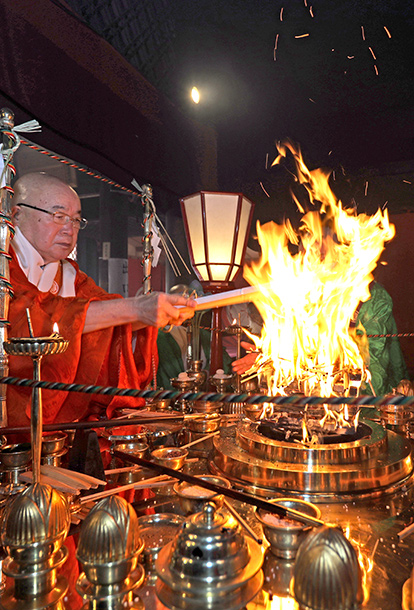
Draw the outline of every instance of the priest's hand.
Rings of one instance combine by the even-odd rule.
[[[196,303],[193,299],[183,296],[175,294],[168,294],[160,292],[154,292],[149,294],[134,297],[137,303],[137,324],[141,324],[141,326],[133,325],[135,329],[144,326],[148,326],[163,327],[169,325],[179,326],[187,319],[193,317]]]
[[[157,292],[123,299],[114,299],[103,301],[92,301],[87,309],[83,333],[85,333],[130,323],[134,331],[147,326],[163,327],[169,325],[180,325],[187,319],[193,316],[196,303],[193,299],[177,295],[173,295]]]
[[[241,346],[249,352],[245,356],[237,360],[232,363],[232,367],[234,372],[240,375],[244,374],[247,371],[252,367],[257,357],[257,352],[252,350],[256,349],[254,345],[250,343],[246,342],[241,342]]]

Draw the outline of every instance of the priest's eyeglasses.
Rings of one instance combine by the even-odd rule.
[[[71,222],[75,230],[82,230],[87,226],[88,222],[85,218],[72,217],[59,211],[53,212],[31,205],[24,203],[18,203],[17,206],[21,207],[25,207],[39,211],[43,212],[52,216],[55,223],[60,225],[64,225]]]

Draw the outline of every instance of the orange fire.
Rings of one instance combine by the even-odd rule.
[[[366,604],[369,598],[372,581],[372,572],[374,565],[374,561],[373,561],[379,540],[378,539],[371,553],[366,547],[366,545],[359,541],[351,535],[351,527],[348,523],[344,531],[345,536],[351,543],[356,551],[358,562],[360,567],[362,580],[363,600],[362,605]]]
[[[254,366],[261,380],[265,379],[268,391],[274,395],[283,395],[290,391],[298,391],[310,395],[330,396],[337,395],[335,385],[355,374],[363,378],[366,373],[363,355],[349,330],[351,321],[358,304],[370,299],[369,285],[373,278],[373,272],[386,242],[392,239],[395,233],[394,226],[389,223],[387,210],[379,210],[372,216],[356,213],[355,209],[345,209],[329,187],[329,172],[319,169],[311,171],[306,167],[299,150],[289,143],[278,147],[279,154],[273,165],[279,162],[290,151],[295,161],[299,183],[306,189],[311,210],[306,212],[297,199],[296,203],[302,215],[299,227],[296,231],[288,219],[281,225],[271,222],[257,226],[257,234],[262,253],[260,260],[244,268],[244,276],[251,285],[260,286],[263,297],[256,304],[265,322],[260,338],[251,336],[260,354]]]

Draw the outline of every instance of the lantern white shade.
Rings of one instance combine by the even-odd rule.
[[[201,282],[220,284],[232,283],[242,267],[254,208],[254,204],[242,194],[238,193],[208,192],[202,191],[180,199],[191,261],[193,268]]]

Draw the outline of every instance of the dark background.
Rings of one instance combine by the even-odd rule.
[[[35,117],[42,124],[42,133],[30,136],[34,143],[66,156],[130,189],[132,178],[153,184],[157,208],[184,243],[178,199],[198,190],[241,191],[255,202],[255,221],[298,219],[298,212],[289,192],[295,185],[291,162],[270,168],[276,153],[275,142],[287,137],[300,145],[309,168],[324,166],[333,169],[331,186],[346,205],[356,205],[359,212],[372,212],[387,205],[398,232],[384,254],[390,265],[379,269],[382,281],[393,298],[399,331],[414,332],[414,283],[412,243],[414,196],[414,126],[413,47],[414,3],[376,0],[315,0],[310,9],[310,0],[93,0],[0,0],[1,106],[10,106],[16,113],[16,123]],[[197,107],[190,102],[189,91],[193,85],[198,86],[203,98]],[[103,237],[91,236],[91,251],[100,256]],[[410,337],[405,358],[414,363],[414,343]],[[249,246],[258,249],[252,232]]]

